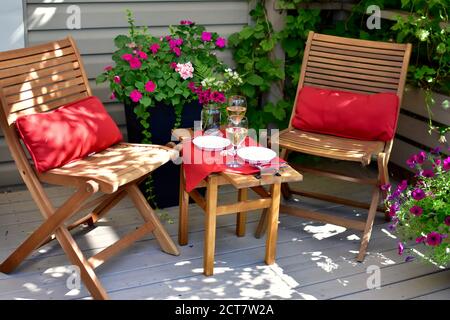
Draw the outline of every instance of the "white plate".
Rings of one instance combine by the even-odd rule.
[[[222,137],[210,135],[206,135],[204,136],[199,136],[193,139],[193,141],[194,145],[201,149],[208,150],[222,150],[226,148],[231,144],[230,140]]]
[[[243,160],[252,164],[265,163],[269,162],[275,158],[277,153],[270,149],[263,147],[244,147],[237,150],[237,154],[239,158],[243,159]]]

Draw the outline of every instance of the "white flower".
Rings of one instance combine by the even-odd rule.
[[[191,62],[186,62],[188,63],[182,64],[178,63],[176,69],[175,67],[175,71],[179,73],[181,77],[185,80],[189,78],[192,78],[193,76],[194,69]]]

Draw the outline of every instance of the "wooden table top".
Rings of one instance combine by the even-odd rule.
[[[266,185],[270,185],[276,183],[294,182],[303,180],[303,176],[290,166],[286,164],[286,166],[281,167],[279,171],[280,176],[272,174],[262,174],[260,178],[255,177],[253,174],[240,174],[224,172],[214,174],[220,176],[219,185],[227,184],[231,184],[238,189],[243,188],[254,187]],[[192,139],[193,135],[192,129],[175,129],[172,133],[173,137],[182,142],[189,139]],[[202,187],[206,185],[206,182],[202,182],[198,187]]]

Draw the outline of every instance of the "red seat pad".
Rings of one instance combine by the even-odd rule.
[[[70,162],[81,159],[89,154],[101,151],[118,142],[122,141],[123,137],[118,127],[108,113],[100,100],[96,97],[91,96],[71,103],[49,112],[32,114],[19,117],[16,121],[16,126],[20,135],[34,162],[37,171],[44,172],[50,169],[60,167]]]
[[[390,140],[394,137],[397,124],[399,103],[398,96],[393,93],[364,94],[351,92],[325,89],[305,86],[300,91],[297,101],[295,114],[292,124],[295,128],[306,131],[354,139],[370,141],[386,141]]]

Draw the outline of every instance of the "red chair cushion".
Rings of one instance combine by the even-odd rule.
[[[16,126],[20,135],[34,162],[37,171],[44,172],[50,169],[60,167],[70,162],[81,159],[89,154],[101,151],[122,140],[122,135],[119,129],[104,107],[100,100],[96,97],[88,97],[48,112],[32,114],[19,117],[16,121]]]
[[[397,123],[399,103],[397,94],[389,93],[366,94],[310,87],[303,87],[300,91],[297,101],[295,115],[292,122],[293,127],[306,131],[355,139],[369,141],[386,141],[390,140],[394,137]]]

